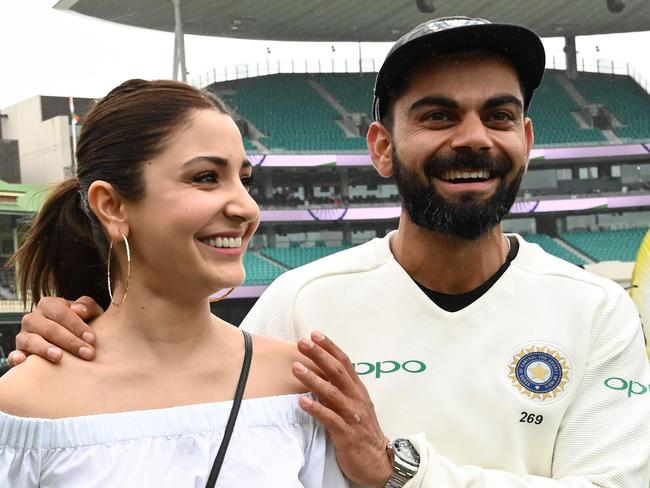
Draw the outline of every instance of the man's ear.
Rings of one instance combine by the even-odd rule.
[[[371,158],[376,169],[380,175],[386,178],[393,176],[392,144],[391,133],[385,126],[378,122],[373,122],[370,126],[367,135],[367,142]]]
[[[119,194],[112,185],[104,181],[96,180],[90,186],[88,192],[88,202],[91,209],[105,229],[113,241],[122,241],[122,234],[128,236],[129,230],[128,221],[123,198]]]
[[[529,162],[530,155],[534,142],[534,134],[533,121],[528,117],[524,117],[524,131],[526,142],[526,156],[525,171],[527,171]]]

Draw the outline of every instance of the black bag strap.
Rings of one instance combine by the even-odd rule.
[[[215,459],[208,479],[206,484],[206,488],[214,488],[230,441],[243,397],[250,369],[253,350],[252,339],[250,334],[246,331],[242,330],[245,346],[245,351],[243,363],[233,403],[222,441]]]

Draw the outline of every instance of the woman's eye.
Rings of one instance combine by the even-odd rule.
[[[253,184],[253,176],[247,176],[249,177],[245,177],[241,178],[242,185],[243,185],[249,192]]]
[[[201,173],[195,176],[192,181],[196,183],[205,184],[212,184],[218,182],[218,175],[212,171]]]

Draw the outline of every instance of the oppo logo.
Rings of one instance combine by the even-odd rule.
[[[375,378],[380,378],[384,374],[388,374],[395,373],[401,370],[407,373],[415,374],[424,372],[426,369],[426,364],[418,360],[409,360],[402,363],[392,360],[388,360],[374,363],[366,362],[362,362],[352,363],[358,375],[363,376],[363,375],[374,374]]]
[[[608,378],[604,381],[605,386],[609,388],[614,390],[618,390],[622,391],[627,390],[627,394],[628,398],[634,395],[642,395],[650,392],[650,385],[645,385],[635,381],[631,380],[626,380],[622,378],[612,377]]]

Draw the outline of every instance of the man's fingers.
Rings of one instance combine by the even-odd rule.
[[[35,354],[55,362],[60,359],[55,350],[48,350],[52,347],[56,349],[61,348],[77,356],[87,360],[94,359],[95,350],[92,345],[78,337],[69,330],[71,320],[80,322],[84,327],[88,327],[81,319],[68,309],[68,317],[60,322],[56,322],[39,315],[30,317],[31,313],[23,317],[23,329],[16,338],[16,348],[28,354]],[[80,326],[76,324],[76,330],[82,330]],[[91,338],[85,334],[84,337]],[[92,340],[94,341],[94,334]]]
[[[42,337],[36,334],[24,332],[20,332],[16,338],[16,348],[23,354],[35,354],[52,362],[58,362],[62,356],[62,350],[48,342]]]
[[[76,312],[71,309],[71,304],[66,300],[55,297],[44,297],[39,302],[36,310],[24,316],[21,322],[21,331],[39,334],[48,341],[78,356],[81,347],[87,347],[91,349],[95,341],[95,335],[90,326],[84,322]],[[83,302],[78,305],[86,308],[85,313],[97,311],[89,302]],[[76,336],[76,341],[70,334]],[[24,351],[32,353],[29,349]]]
[[[82,319],[85,321],[89,321],[95,319],[105,311],[102,308],[95,300],[88,296],[82,296],[75,301],[70,304],[70,308]]]
[[[349,407],[349,400],[339,388],[333,384],[323,379],[307,368],[300,362],[293,363],[292,369],[294,376],[322,402],[326,406],[334,410],[340,416],[345,419],[349,419],[354,416]]]
[[[16,366],[20,364],[26,360],[26,354],[21,351],[15,350],[10,352],[7,358],[8,362],[11,367]]]
[[[316,401],[306,396],[301,396],[299,400],[299,404],[301,408],[317,420],[321,424],[325,427],[328,432],[333,436],[338,436],[343,434],[346,429],[346,424],[342,418],[333,411]]]
[[[356,372],[348,370],[345,364],[333,356],[319,345],[305,338],[301,338],[297,343],[299,351],[308,358],[312,360],[317,367],[322,371],[330,382],[338,387],[343,391],[350,394],[356,386],[352,375],[356,376]]]
[[[346,369],[353,380],[357,380],[358,377],[348,356],[330,339],[321,332],[316,330],[311,333],[311,338],[312,340],[340,362]]]

